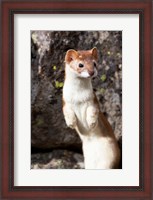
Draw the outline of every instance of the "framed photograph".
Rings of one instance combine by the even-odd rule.
[[[151,165],[152,161],[151,134],[151,89],[152,78],[151,63],[152,2],[148,0],[106,1],[93,0],[81,1],[56,1],[50,0],[46,1],[2,0],[1,5],[1,72],[1,85],[0,89],[1,97],[1,155],[2,159],[1,166],[1,199],[127,199],[152,199],[152,170]]]

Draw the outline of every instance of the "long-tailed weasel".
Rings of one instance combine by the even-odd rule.
[[[83,151],[85,162],[85,169],[109,169],[118,168],[120,157],[120,152],[117,141],[114,134],[112,129],[109,123],[100,111],[99,104],[95,94],[94,94],[91,81],[92,77],[96,76],[98,71],[98,67],[97,63],[98,57],[98,53],[96,48],[85,51],[76,51],[71,49],[67,51],[65,58],[65,78],[63,90],[63,111],[65,119],[67,126],[76,130],[80,137],[82,141],[83,147]]]

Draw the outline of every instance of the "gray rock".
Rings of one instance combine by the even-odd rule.
[[[53,150],[52,152],[46,153],[42,153],[32,154],[31,161],[31,169],[82,169],[84,168],[84,164],[83,155],[81,154],[70,151],[64,150]]]

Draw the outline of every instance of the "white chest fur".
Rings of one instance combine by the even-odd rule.
[[[88,128],[86,120],[86,112],[89,105],[93,103],[93,98],[94,98],[92,86],[91,81],[91,79],[82,78],[78,78],[74,73],[75,72],[71,72],[71,70],[67,65],[66,72],[66,79],[64,83],[63,92],[63,98],[67,105],[69,105],[74,112],[77,118],[79,125],[83,128],[87,130],[88,130]]]

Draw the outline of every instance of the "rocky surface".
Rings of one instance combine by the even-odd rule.
[[[115,135],[121,145],[122,141],[122,32],[116,31],[75,31],[71,32],[65,31],[33,31],[31,34],[31,138],[32,148],[45,149],[50,149],[56,151],[58,151],[57,154],[61,155],[57,149],[67,149],[75,151],[80,151],[81,147],[81,142],[75,131],[67,127],[64,120],[62,112],[62,90],[64,78],[64,60],[65,54],[68,49],[72,49],[81,50],[90,49],[96,46],[99,52],[99,72],[97,77],[93,81],[93,86],[100,103],[101,109],[111,124],[115,133]],[[35,168],[38,164],[35,164]],[[54,157],[55,154],[51,155]]]
[[[80,154],[75,152],[64,150],[54,150],[48,153],[37,153],[32,155],[31,160],[32,162],[31,169],[84,169],[84,167],[83,156]]]

